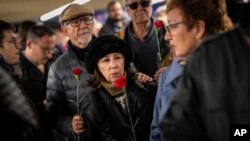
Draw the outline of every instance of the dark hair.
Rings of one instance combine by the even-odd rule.
[[[12,30],[14,33],[15,29],[14,26],[11,24],[5,21],[1,20],[0,21],[0,41],[1,41],[4,39],[4,31],[8,30]],[[0,48],[2,46],[2,42],[1,42],[0,43]]]
[[[40,38],[46,35],[52,36],[56,34],[48,27],[43,25],[35,25],[37,26],[32,26],[28,31],[27,36],[27,40],[34,40],[38,38]]]
[[[24,21],[19,25],[18,29],[18,33],[21,38],[21,43],[22,47],[25,47],[26,45],[27,33],[30,27],[37,25],[36,24],[36,22],[31,20],[26,20]]]
[[[122,4],[120,2],[113,0],[115,1],[110,1],[107,6],[107,11],[110,12],[110,8],[115,4],[117,3]]]
[[[184,20],[189,29],[191,29],[199,19],[204,21],[206,26],[205,28],[205,32],[207,35],[211,35],[217,33],[217,32],[226,31],[234,27],[233,26],[233,25],[230,18],[228,17],[227,12],[225,0],[167,0],[167,13],[176,7],[180,8],[184,17]]]

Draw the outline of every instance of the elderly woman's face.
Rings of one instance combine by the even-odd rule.
[[[122,54],[120,53],[112,53],[108,54],[99,60],[98,60],[97,64],[98,68],[100,71],[102,75],[103,75],[107,82],[113,83],[117,80],[122,76],[124,76],[125,62],[125,60]]]

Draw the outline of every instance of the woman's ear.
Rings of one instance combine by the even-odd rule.
[[[197,31],[196,30],[197,34],[196,38],[198,39],[202,39],[204,37],[205,33],[206,26],[204,21],[202,20],[198,20],[196,25]]]

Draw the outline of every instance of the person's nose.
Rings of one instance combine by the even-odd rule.
[[[21,43],[17,42],[15,44],[16,49],[19,49],[17,50],[21,49],[22,45],[21,47]]]
[[[171,32],[168,30],[167,29],[164,37],[165,41],[167,41],[171,40],[172,36],[171,37]]]
[[[113,59],[111,59],[110,64],[110,68],[113,69],[117,68],[117,66],[118,66],[116,61]]]
[[[79,27],[81,28],[85,28],[86,26],[85,22],[84,21],[80,21],[80,23]]]

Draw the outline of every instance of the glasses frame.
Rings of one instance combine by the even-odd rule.
[[[41,48],[43,52],[47,55],[51,53],[52,55],[54,53],[55,47],[52,48],[40,45],[37,41],[34,41],[34,43],[35,43]]]
[[[138,9],[139,5],[139,4],[144,8],[145,8],[149,7],[150,3],[150,0],[143,0],[139,2],[133,2],[129,4],[126,5],[127,8],[128,6],[131,10],[135,10]]]
[[[172,33],[173,30],[179,26],[177,25],[184,23],[184,21],[179,21],[181,22],[178,22],[166,25],[165,28],[165,30],[169,32],[170,33]]]
[[[0,41],[1,42],[3,43],[4,42],[12,43],[16,48],[20,45],[19,44],[17,40],[12,40],[6,41],[2,40],[4,41]]]
[[[80,25],[83,21],[85,25],[91,25],[93,22],[93,16],[91,15],[87,16],[85,16],[83,17],[77,18],[70,20],[64,22],[65,25],[69,25],[69,23],[72,27],[76,27],[80,26]]]

